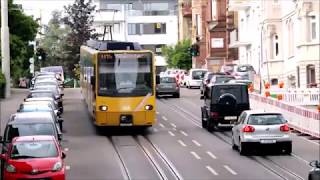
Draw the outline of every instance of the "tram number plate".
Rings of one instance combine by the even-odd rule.
[[[133,124],[133,119],[132,115],[121,115],[120,118],[120,126],[132,126]]]

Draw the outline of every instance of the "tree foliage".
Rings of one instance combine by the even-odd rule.
[[[40,40],[39,44],[39,48],[38,50],[41,55],[41,50],[43,50],[45,54],[46,59],[42,61],[41,65],[44,66],[50,66],[57,65],[64,66],[64,67],[68,65],[68,53],[66,52],[66,48],[68,43],[66,38],[71,31],[69,27],[70,26],[64,26],[62,20],[61,12],[57,11],[52,12],[52,17],[47,26],[44,27],[45,31],[44,33],[44,37]],[[40,63],[35,63],[38,64]]]
[[[30,16],[25,15],[22,9],[17,5],[13,4],[12,0],[9,0],[8,5],[8,18],[10,33],[10,54],[11,76],[15,83],[15,85],[20,77],[30,76],[29,69],[29,59],[33,56],[34,52],[33,50],[33,46],[29,45],[29,42],[34,40],[37,33],[37,30],[39,26],[37,22]]]
[[[66,12],[67,16],[63,18],[64,23],[70,27],[70,32],[67,37],[67,45],[65,48],[69,55],[68,56],[67,71],[75,77],[74,70],[77,66],[75,65],[79,63],[80,53],[80,46],[84,44],[88,40],[96,37],[98,35],[93,32],[96,30],[92,29],[93,19],[93,14],[92,14],[95,9],[95,5],[92,5],[92,0],[75,0],[74,4],[70,5],[64,7]]]
[[[185,69],[187,70],[191,68],[192,66],[192,57],[189,50],[191,45],[191,41],[189,40],[185,40],[178,42],[176,45],[172,46],[166,46],[162,48],[162,51],[167,61],[167,63],[170,68],[174,68]]]

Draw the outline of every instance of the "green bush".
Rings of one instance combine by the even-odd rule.
[[[0,85],[5,85],[6,84],[6,80],[4,75],[1,71],[0,74]]]

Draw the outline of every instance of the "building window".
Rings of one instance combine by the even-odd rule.
[[[299,66],[296,67],[297,71],[297,87],[300,88],[300,70]]]
[[[196,29],[196,36],[200,36],[201,34],[201,26],[200,15],[198,14],[195,15]]]
[[[310,64],[306,66],[306,70],[307,74],[306,73],[307,79],[307,87],[314,87],[316,83],[315,69],[315,65]]]
[[[310,30],[311,40],[316,40],[317,38],[317,31],[318,33],[317,28],[317,23],[316,18],[317,20],[316,16],[312,15],[314,16],[310,16]]]
[[[273,40],[274,44],[274,55],[276,58],[279,54],[279,39],[277,34],[275,34],[274,37],[274,42]]]
[[[142,34],[142,31],[141,24],[137,23],[138,24],[133,23],[129,23],[128,26],[128,34],[131,35],[135,35]]]
[[[130,35],[147,34],[166,34],[166,23],[145,23],[143,24],[139,23],[135,24],[133,23],[129,23],[128,26],[128,34]]]
[[[271,80],[271,85],[277,85],[278,83],[278,79],[276,78],[272,79]]]

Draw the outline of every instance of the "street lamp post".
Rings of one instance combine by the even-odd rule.
[[[8,17],[8,0],[1,0],[1,54],[2,62],[1,60],[2,66],[2,71],[4,74],[6,79],[5,96],[6,98],[10,97],[11,94],[10,89],[11,80],[10,75],[10,57],[9,40],[9,36]]]

